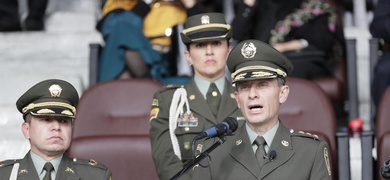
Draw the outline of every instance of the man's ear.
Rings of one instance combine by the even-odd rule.
[[[285,85],[281,87],[280,86],[281,90],[279,94],[279,103],[283,103],[287,100],[289,93],[289,86],[287,85]]]
[[[240,104],[238,100],[238,92],[236,91],[234,92],[236,103],[239,109],[240,109]]]
[[[24,122],[21,127],[22,132],[25,138],[28,139],[30,138],[30,133],[29,132],[30,128],[30,124],[26,122]]]

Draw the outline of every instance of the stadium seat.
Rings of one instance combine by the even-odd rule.
[[[382,97],[379,105],[377,110],[376,125],[376,130],[375,134],[377,142],[377,169],[374,173],[379,173],[380,172],[380,168],[387,159],[388,161],[390,154],[390,101],[390,87],[388,87],[384,93]]]
[[[340,146],[336,134],[337,133],[336,118],[332,105],[329,99],[322,89],[314,82],[297,78],[289,77],[287,80],[287,84],[290,88],[290,93],[286,102],[281,105],[279,116],[284,125],[287,127],[317,135],[328,142],[330,151],[333,179],[341,179],[337,177],[338,173],[348,173],[350,172],[341,172],[337,169],[341,166],[336,164],[342,160],[337,157],[344,158],[343,168],[349,169],[349,161],[348,157],[340,156],[340,153],[345,154],[348,147],[348,143],[341,143],[347,147],[337,147],[336,143]]]
[[[149,136],[149,114],[152,101],[153,95],[161,86],[161,84],[151,80],[145,79],[128,79],[126,80],[113,80],[95,84],[83,94],[78,105],[77,113],[74,125],[72,143],[68,152],[71,157],[90,158],[103,163],[110,168],[113,174],[113,179],[147,179],[149,180],[158,179],[154,164],[152,158],[150,141]]]
[[[337,17],[337,27],[340,28],[337,32],[335,37],[338,41],[338,44],[334,43],[333,47],[337,47],[335,51],[341,54],[341,57],[335,57],[331,61],[333,69],[333,73],[334,77],[329,77],[316,79],[312,80],[321,87],[321,88],[330,99],[333,106],[336,114],[336,118],[344,118],[347,114],[344,108],[346,102],[348,98],[347,69],[347,61],[346,44],[344,34],[343,22],[339,4],[334,1],[336,0],[325,0],[330,4],[336,9]]]

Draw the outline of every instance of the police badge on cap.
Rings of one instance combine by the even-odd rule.
[[[228,57],[227,64],[228,68],[231,73],[233,83],[240,81],[244,81],[251,80],[273,78],[280,77],[285,78],[293,70],[293,66],[291,62],[281,53],[269,45],[263,42],[256,40],[250,39],[252,40],[246,40],[239,43],[233,48]]]
[[[20,97],[16,103],[18,110],[22,113],[24,118],[29,113],[35,116],[61,116],[75,118],[76,114],[76,107],[79,100],[79,96],[75,88],[69,83],[65,81],[57,79],[50,79],[41,82],[35,85],[28,90]]]

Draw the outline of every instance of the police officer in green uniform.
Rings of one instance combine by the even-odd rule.
[[[267,44],[257,40],[246,40],[237,44],[233,49],[229,55],[227,63],[229,69],[232,74],[232,81],[236,88],[235,96],[237,103],[245,118],[246,123],[237,130],[234,136],[227,138],[226,142],[210,153],[210,159],[206,158],[199,164],[210,165],[206,168],[196,165],[193,171],[193,179],[200,179],[204,180],[211,179],[238,180],[236,179],[257,180],[261,179],[278,180],[284,179],[303,180],[314,180],[331,179],[331,170],[329,162],[328,144],[315,135],[285,127],[282,122],[278,117],[278,112],[280,107],[287,99],[289,92],[289,88],[286,84],[286,76],[292,71],[293,67],[290,61],[282,54]],[[212,139],[205,141],[205,148],[213,143]]]
[[[194,152],[204,150],[200,141],[195,145],[194,151],[191,144],[194,137],[209,128],[221,122],[228,117],[236,118],[240,123],[244,123],[242,114],[238,108],[234,98],[234,89],[231,84],[225,77],[225,73],[227,57],[231,49],[229,45],[229,40],[232,34],[231,27],[227,24],[223,14],[219,13],[206,13],[192,16],[187,19],[184,25],[184,29],[181,33],[182,40],[187,47],[185,56],[193,68],[194,72],[194,76],[188,84],[182,85],[168,85],[161,88],[154,94],[154,98],[150,114],[150,134],[153,158],[158,174],[159,178],[163,180],[170,179],[184,167],[194,156]],[[180,179],[189,179],[191,176],[191,172],[182,175]]]
[[[65,81],[57,79],[50,79],[40,82],[32,87],[20,97],[16,103],[17,109],[23,114],[24,122],[22,125],[22,131],[25,138],[29,140],[31,149],[23,159],[13,160],[7,160],[0,163],[0,179],[21,180],[34,180],[69,179],[83,179],[106,180],[111,179],[111,172],[106,166],[91,159],[89,160],[77,158],[71,158],[66,155],[66,151],[70,145],[72,133],[72,126],[76,113],[76,108],[79,98],[77,91],[71,84]]]

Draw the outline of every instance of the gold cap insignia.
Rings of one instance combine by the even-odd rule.
[[[74,115],[71,111],[67,110],[65,110],[60,113],[62,114],[70,116],[73,116]]]
[[[246,58],[253,58],[255,55],[257,51],[256,52],[256,48],[252,42],[248,42],[250,43],[245,43],[241,49],[241,54]]]
[[[59,97],[61,95],[62,89],[59,85],[55,84],[54,84],[50,86],[49,89],[50,93],[52,97]]]
[[[49,109],[40,109],[42,110],[38,110],[37,113],[38,114],[54,114],[55,112],[53,110]]]
[[[204,24],[210,24],[210,17],[207,15],[203,15],[201,18],[201,23]]]

